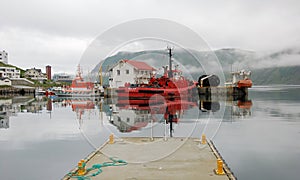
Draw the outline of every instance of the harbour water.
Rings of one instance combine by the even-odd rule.
[[[299,179],[298,174],[300,167],[300,145],[298,141],[300,137],[300,97],[299,92],[300,86],[265,86],[263,87],[255,87],[249,90],[249,97],[247,101],[241,100],[232,101],[224,99],[214,99],[213,103],[204,101],[189,102],[178,109],[174,109],[178,123],[172,123],[172,132],[170,123],[165,124],[164,118],[170,114],[170,106],[162,112],[154,105],[149,108],[118,106],[116,100],[112,99],[54,99],[26,97],[19,97],[0,99],[1,110],[0,121],[0,179],[60,179],[76,165],[79,160],[85,157],[106,141],[112,132],[118,137],[139,136],[148,137],[157,136],[170,138],[170,136],[179,137],[201,137],[202,132],[206,134],[208,139],[212,139],[216,147],[238,179]],[[166,151],[166,154],[161,154],[154,158],[161,158],[171,153]],[[136,162],[143,158],[136,157]]]

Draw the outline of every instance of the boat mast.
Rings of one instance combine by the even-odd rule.
[[[167,47],[167,48],[169,52],[169,68],[168,77],[171,78],[173,77],[172,66],[172,48],[171,47]]]
[[[81,71],[80,64],[78,64],[77,69],[77,74],[80,78],[81,74]]]

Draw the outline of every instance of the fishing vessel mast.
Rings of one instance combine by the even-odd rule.
[[[172,49],[174,48],[168,47],[167,47],[169,58],[169,68],[168,77],[171,78],[173,77],[172,64]]]

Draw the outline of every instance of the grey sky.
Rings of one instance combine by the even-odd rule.
[[[143,18],[159,18],[171,20],[191,28],[197,33],[214,49],[229,47],[258,51],[272,51],[300,45],[300,1],[294,0],[267,0],[263,1],[259,0],[238,1],[228,0],[209,1],[195,0],[159,0],[110,0],[104,1],[94,0],[53,0],[49,1],[31,0],[24,1],[20,0],[1,0],[0,13],[0,50],[5,50],[9,52],[9,63],[19,66],[24,69],[33,67],[44,68],[48,64],[52,65],[54,72],[73,72],[87,46],[99,35],[111,27],[127,21]]]

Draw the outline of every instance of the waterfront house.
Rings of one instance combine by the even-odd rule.
[[[142,62],[131,60],[120,60],[119,62],[109,69],[109,83],[110,87],[115,88],[126,85],[124,84],[126,83],[135,84],[139,84],[148,83],[149,80],[151,76],[156,70],[156,69],[144,62]]]
[[[42,73],[41,69],[32,68],[30,69],[26,69],[25,74],[24,73],[25,78],[29,78],[33,80],[36,80],[42,83],[43,82],[47,80],[47,74],[43,73]]]

